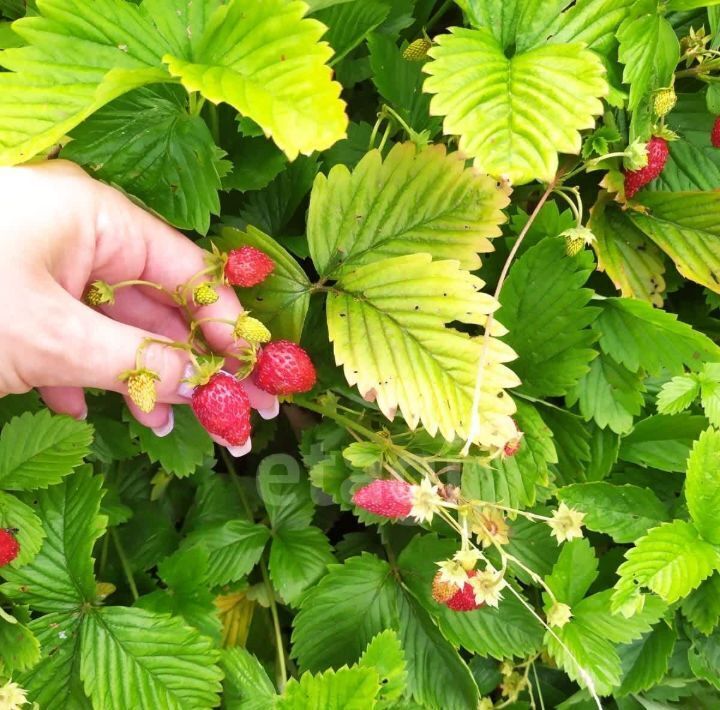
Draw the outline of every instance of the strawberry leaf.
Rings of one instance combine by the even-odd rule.
[[[695,526],[705,540],[716,545],[720,545],[720,522],[717,514],[720,507],[720,452],[720,432],[711,428],[702,433],[693,446],[687,464],[687,473],[685,487],[685,494],[690,515]]]

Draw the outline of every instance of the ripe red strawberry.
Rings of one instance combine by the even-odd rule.
[[[14,531],[10,529],[0,529],[0,568],[14,561],[17,557],[20,551],[20,547]]]
[[[648,162],[646,166],[638,170],[625,172],[625,194],[627,199],[631,199],[641,188],[659,176],[663,171],[669,155],[668,145],[666,140],[657,136],[653,136],[648,143],[646,150],[648,158]]]
[[[250,416],[251,412],[250,401],[242,386],[234,376],[224,372],[218,372],[211,377],[207,384],[198,386],[193,391],[191,401],[193,410],[201,424],[209,433],[222,438],[233,446],[240,446],[248,440],[251,432]]]
[[[274,268],[274,261],[263,252],[251,246],[244,246],[229,252],[224,274],[231,285],[243,287],[252,287],[264,281]]]
[[[409,515],[412,507],[412,493],[410,484],[403,481],[393,480],[376,480],[356,491],[353,496],[353,501],[357,506],[377,515],[390,518],[404,518]]]
[[[505,444],[503,451],[504,457],[511,457],[515,455],[519,450],[521,445],[523,436],[523,432],[519,428],[513,419],[518,434]]]
[[[485,605],[476,603],[473,589],[469,582],[465,582],[462,589],[457,589],[454,595],[444,602],[445,606],[454,611],[472,611],[480,608]],[[467,572],[468,576],[472,577],[477,573],[474,569]]]
[[[714,148],[720,148],[720,116],[716,118],[711,131],[711,142]]]
[[[271,394],[278,395],[287,395],[295,393],[307,392],[315,385],[317,377],[313,364],[305,350],[291,341],[281,340],[270,343],[264,347],[258,357],[254,373],[255,382],[259,388]]]

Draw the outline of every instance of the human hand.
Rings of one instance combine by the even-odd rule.
[[[162,291],[138,285],[117,290],[114,304],[92,309],[80,300],[88,284],[97,280],[114,283],[137,279],[154,282],[172,292],[204,268],[204,251],[175,230],[131,202],[119,192],[94,180],[72,162],[52,161],[43,164],[0,169],[0,395],[26,392],[36,386],[49,409],[83,419],[88,414],[83,387],[113,390],[122,393],[132,414],[161,437],[169,433],[173,427],[172,404],[187,403],[190,391],[182,382],[189,370],[188,353],[152,342],[143,352],[144,366],[158,374],[158,403],[151,413],[142,412],[127,396],[127,389],[117,376],[135,367],[136,353],[146,339],[187,342],[189,330],[178,304]],[[217,303],[200,307],[188,304],[195,319],[235,320],[243,310],[232,287],[219,286]],[[201,330],[211,349],[227,353],[235,345],[231,328],[221,322],[203,321]],[[277,413],[277,399],[247,381],[243,383],[253,407],[267,417]]]

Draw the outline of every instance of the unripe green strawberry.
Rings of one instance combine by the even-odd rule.
[[[89,305],[95,307],[102,305],[114,303],[114,291],[110,285],[102,281],[94,281],[89,287],[86,292],[84,300]]]
[[[152,412],[155,407],[157,399],[157,395],[155,383],[159,378],[158,374],[144,368],[126,372],[120,376],[120,380],[127,383],[128,391],[128,395],[132,402],[143,412],[147,413]]]
[[[217,302],[219,298],[219,296],[217,292],[210,283],[205,282],[196,287],[193,293],[193,300],[196,305],[203,306],[211,305]]]
[[[677,96],[673,87],[666,87],[656,92],[653,101],[653,109],[656,115],[661,118],[670,113],[677,103]]]
[[[266,343],[270,341],[271,337],[271,333],[262,322],[246,314],[241,314],[238,318],[235,325],[233,333],[237,339],[243,339],[252,343]]]
[[[427,56],[429,50],[432,46],[432,42],[427,38],[423,37],[415,40],[403,51],[402,58],[408,61],[423,61]]]

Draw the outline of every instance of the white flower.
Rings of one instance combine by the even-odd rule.
[[[568,507],[565,503],[561,503],[558,509],[552,513],[552,519],[547,522],[552,530],[551,534],[555,536],[559,544],[564,541],[569,541],[575,538],[583,538],[582,527],[585,514]]]
[[[437,486],[433,486],[427,478],[424,478],[419,485],[415,485],[411,486],[411,496],[412,506],[410,512],[410,516],[414,518],[417,522],[431,522],[434,514],[438,512],[442,506],[443,500],[439,495]]]
[[[477,604],[486,604],[489,606],[497,607],[502,597],[502,590],[506,585],[506,581],[500,573],[490,568],[477,572],[468,580],[473,589],[474,596]]]
[[[488,507],[484,507],[481,511],[474,510],[469,518],[471,530],[485,549],[495,544],[500,545],[508,544],[509,540],[508,534],[509,527],[502,513],[495,509]]]
[[[0,687],[0,708],[3,710],[20,710],[27,702],[26,691],[15,683],[8,681],[5,685]]]
[[[468,577],[465,569],[460,562],[453,560],[448,560],[436,563],[440,570],[439,574],[441,582],[446,582],[456,586],[461,589],[466,582]]]
[[[547,613],[547,622],[549,626],[561,628],[569,622],[572,616],[571,608],[566,604],[558,602],[555,602]]]
[[[475,568],[477,562],[481,559],[481,555],[477,549],[473,548],[469,548],[464,550],[460,550],[453,555],[453,560],[460,564],[465,570],[470,570]]]

